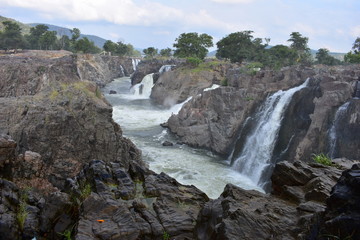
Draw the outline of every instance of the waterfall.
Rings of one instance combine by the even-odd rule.
[[[146,99],[150,97],[152,88],[154,84],[153,79],[153,73],[146,75],[142,80],[141,82],[135,85],[131,88],[132,93],[137,96],[141,96],[141,97]]]
[[[141,59],[132,59],[132,63],[133,69],[135,72],[138,64],[139,64],[140,60]]]
[[[176,66],[174,65],[163,65],[159,70],[160,75],[161,73],[171,71],[172,67]]]
[[[254,128],[246,138],[243,148],[239,155],[240,156],[233,156],[233,168],[252,179],[258,186],[263,187],[262,176],[268,168],[273,164],[271,163],[272,155],[281,125],[282,120],[287,107],[289,104],[294,93],[307,86],[308,80],[307,80],[301,85],[285,91],[280,90],[268,97],[263,105],[262,105],[255,118]]]
[[[124,69],[122,65],[120,65],[121,76],[124,77],[125,77],[125,73]]]
[[[340,123],[341,125],[341,120],[348,107],[350,103],[350,101],[347,102],[339,107],[335,115],[335,117],[332,126],[329,131],[328,133],[329,143],[329,154],[330,158],[334,158],[336,157],[337,143],[338,143],[337,138],[337,129],[339,125]]]

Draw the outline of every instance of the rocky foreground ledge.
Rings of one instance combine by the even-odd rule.
[[[0,102],[0,239],[114,239],[325,239],[329,235],[341,238],[359,239],[359,192],[360,186],[358,165],[345,172],[334,167],[311,165],[301,162],[278,164],[272,177],[274,190],[272,194],[263,194],[253,191],[246,191],[228,184],[219,199],[212,200],[194,186],[185,186],[163,173],[157,174],[147,169],[141,158],[141,153],[131,141],[123,137],[120,126],[112,120],[112,110],[99,91],[97,79],[93,79],[89,76],[102,76],[98,71],[103,63],[98,56],[83,56],[82,66],[91,65],[93,73],[78,74],[80,56],[67,56],[41,59],[34,56],[0,58],[0,85],[2,95]],[[334,187],[340,176],[338,184]]]

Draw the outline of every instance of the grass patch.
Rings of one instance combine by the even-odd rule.
[[[23,231],[26,219],[28,215],[27,208],[28,193],[29,189],[24,189],[20,191],[19,201],[19,205],[18,210],[16,215],[16,219],[18,224],[21,231]]]
[[[163,233],[163,240],[170,240],[170,237],[169,232],[168,234],[165,230]]]
[[[328,166],[334,166],[334,164],[332,162],[331,158],[330,158],[326,155],[322,153],[320,154],[312,154],[312,159],[317,163]]]

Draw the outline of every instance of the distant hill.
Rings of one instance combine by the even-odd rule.
[[[49,29],[47,30],[52,31],[56,31],[57,33],[57,35],[61,36],[65,35],[69,37],[72,35],[70,29],[58,26],[47,24],[43,24],[47,26],[48,26]],[[81,34],[80,37],[81,38],[87,37],[90,41],[93,41],[96,46],[100,48],[102,48],[104,44],[107,40],[97,36],[93,35],[91,35]],[[32,23],[27,25],[34,27],[43,23]],[[81,32],[81,29],[80,30]]]
[[[2,31],[4,27],[3,22],[6,21],[16,22],[21,28],[22,30],[22,34],[29,34],[30,32],[30,30],[31,26],[27,24],[25,24],[10,18],[5,18],[7,17],[0,16],[0,31]]]

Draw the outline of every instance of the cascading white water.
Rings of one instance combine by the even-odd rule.
[[[153,73],[146,75],[142,80],[141,82],[135,85],[131,88],[132,93],[136,96],[139,96],[144,99],[148,99],[150,97],[152,88],[154,86],[153,77]]]
[[[120,65],[121,75],[121,76],[125,77],[125,74],[124,69],[122,65]]]
[[[198,149],[194,149],[184,145],[176,144],[177,139],[165,129],[160,126],[160,124],[166,122],[171,115],[177,113],[188,100],[169,109],[165,109],[151,104],[150,100],[140,95],[134,95],[129,89],[131,82],[129,77],[117,79],[106,86],[103,90],[107,99],[113,105],[113,118],[121,127],[125,136],[131,139],[142,152],[143,158],[149,165],[150,169],[158,173],[164,172],[173,177],[182,184],[194,185],[204,192],[211,198],[218,198],[227,183],[231,183],[245,189],[255,189],[261,191],[263,190],[252,183],[250,179],[231,168],[227,161],[218,157],[207,151]],[[165,147],[161,144],[166,140],[174,143],[174,147]],[[107,94],[111,90],[115,90],[119,94]]]
[[[175,65],[164,65],[159,69],[159,73],[167,72],[171,70]]]
[[[332,126],[329,131],[328,133],[329,143],[329,154],[330,158],[335,158],[336,156],[337,138],[337,127],[339,124],[340,120],[346,111],[350,103],[350,101],[347,102],[339,107],[335,115],[335,117]]]
[[[297,87],[284,91],[281,90],[268,97],[267,99],[257,114],[256,119],[257,122],[254,129],[247,137],[243,148],[239,157],[236,158],[233,164],[233,168],[252,179],[255,184],[262,187],[262,183],[260,182],[263,171],[270,165],[273,151],[281,125],[284,113],[294,93],[307,86],[308,80],[306,80],[303,84]]]
[[[142,60],[138,59],[134,59],[133,57],[132,62],[133,70],[136,71],[137,67],[137,66],[140,62]]]

